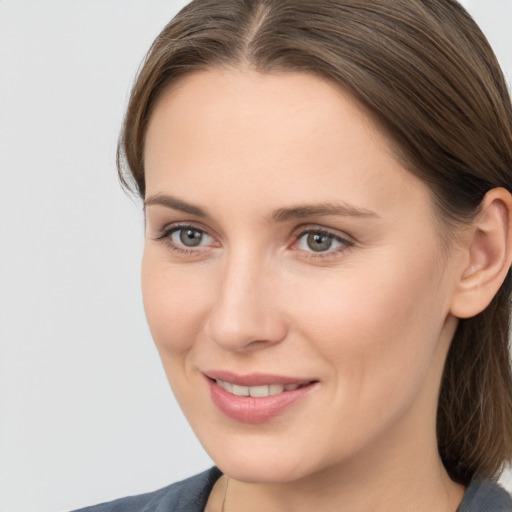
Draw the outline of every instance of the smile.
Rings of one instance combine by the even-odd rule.
[[[221,414],[236,422],[256,424],[269,421],[286,413],[289,409],[299,407],[307,398],[310,393],[319,388],[320,384],[318,380],[300,379],[281,376],[264,374],[238,375],[227,372],[216,371],[205,374],[210,393],[211,400]]]
[[[297,389],[302,386],[299,384],[290,384],[284,385],[278,384],[274,384],[251,386],[242,386],[218,379],[216,379],[216,383],[227,392],[237,396],[254,397],[260,398],[270,396],[277,395],[286,391],[291,391]]]

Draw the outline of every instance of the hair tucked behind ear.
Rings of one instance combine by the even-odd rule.
[[[512,108],[505,81],[489,44],[467,12],[453,0],[193,0],[166,26],[151,48],[133,89],[118,150],[118,163],[122,183],[128,187],[132,185],[143,198],[145,191],[144,164],[144,140],[151,113],[161,94],[181,77],[196,70],[220,66],[253,68],[264,73],[294,71],[314,73],[332,80],[358,100],[387,133],[401,162],[431,187],[445,245],[450,243],[451,226],[471,221],[486,192],[495,186],[512,190]],[[510,273],[489,307],[480,315],[460,322],[448,356],[440,390],[438,414],[438,440],[440,453],[451,478],[466,485],[473,476],[489,477],[497,474],[512,452],[512,390],[508,346],[511,277]]]

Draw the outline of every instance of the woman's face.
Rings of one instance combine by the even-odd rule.
[[[393,159],[387,140],[352,99],[331,83],[307,74],[293,73],[263,75],[253,71],[215,70],[190,74],[165,94],[152,115],[145,146],[147,227],[142,273],[144,302],[149,325],[170,383],[185,414],[205,448],[221,469],[240,481],[289,482],[326,469],[376,461],[381,457],[407,457],[435,444],[435,412],[441,371],[457,322],[450,314],[450,302],[462,259],[455,250],[443,253],[427,187]]]

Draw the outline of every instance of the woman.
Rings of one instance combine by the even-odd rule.
[[[512,454],[512,402],[508,342],[512,215],[512,107],[503,77],[487,41],[464,9],[453,0],[194,0],[171,21],[152,46],[132,92],[119,147],[119,164],[124,185],[134,188],[145,204],[146,236],[142,272],[143,294],[148,322],[172,388],[198,438],[219,467],[159,491],[86,509],[97,511],[171,510],[188,512],[275,511],[511,511],[512,502],[493,480]]]

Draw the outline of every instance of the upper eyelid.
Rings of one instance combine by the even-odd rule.
[[[336,239],[354,243],[355,241],[353,237],[347,233],[334,229],[321,226],[310,226],[303,226],[298,228],[294,231],[294,235],[297,239],[308,233],[319,233],[329,235]]]
[[[344,238],[341,235],[336,233],[329,229],[323,228],[307,228],[305,229],[299,230],[296,232],[296,236],[301,236],[308,233],[318,233],[333,236],[331,237],[335,237]]]
[[[216,236],[211,234],[211,230],[203,226],[199,223],[193,222],[175,222],[173,223],[167,224],[162,228],[156,231],[160,234],[157,236],[165,236],[172,232],[177,231],[181,229],[185,229],[190,228],[200,231],[209,236],[214,237]]]
[[[207,230],[198,227],[190,223],[177,223],[168,225],[161,229],[159,233],[152,239],[158,242],[163,243],[171,250],[190,255],[198,255],[205,251],[206,248],[202,246],[193,246],[189,247],[184,244],[177,243],[171,240],[171,236],[176,232],[189,228],[198,231],[207,236],[215,240],[213,236],[209,234]]]
[[[296,236],[311,232],[317,232],[332,235],[333,237],[348,238],[352,239],[351,236],[344,232],[340,232],[339,230],[318,225],[304,225],[296,228],[292,231],[293,235],[291,236]],[[215,236],[211,234],[211,230],[203,226],[199,223],[191,222],[175,222],[177,223],[172,223],[165,226],[160,230],[162,233],[186,228],[192,228],[202,232],[211,236]]]
[[[299,233],[294,236],[295,239],[291,245],[294,245],[302,239],[306,235],[312,233],[317,233],[324,236],[326,235],[331,237],[332,239],[346,248],[355,246],[355,242],[352,237],[347,236],[337,235],[329,231],[320,230],[316,230],[305,230]],[[317,254],[318,256],[331,254],[335,253],[340,250],[335,248],[324,251]]]
[[[356,243],[353,237],[345,232],[332,228],[316,224],[310,224],[297,227],[291,233],[293,243],[306,234],[311,233],[319,233],[331,236],[335,239],[343,242]],[[190,221],[186,221],[184,222],[177,222],[168,224],[161,229],[156,239],[160,240],[181,229],[191,228],[197,230],[218,241],[218,236],[205,226],[202,226],[200,222]]]

